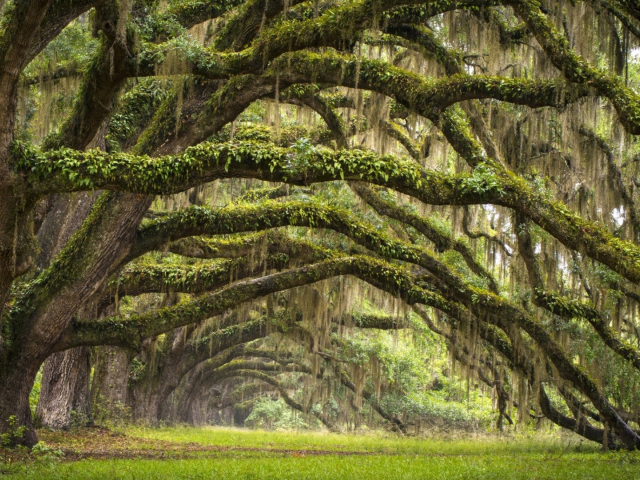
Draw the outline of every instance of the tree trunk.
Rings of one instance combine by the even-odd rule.
[[[201,407],[200,399],[202,392],[202,372],[199,368],[197,371],[189,374],[183,381],[184,385],[181,389],[182,391],[182,396],[176,408],[176,418],[178,422],[190,423],[197,427],[201,421],[200,416],[198,416],[198,423],[196,423],[194,415],[194,409],[197,408],[199,414]]]
[[[128,386],[129,374],[132,357],[131,352],[119,347],[98,347],[94,367],[94,374],[91,389],[91,401],[94,411],[94,417],[99,421],[110,419],[117,419],[124,415],[128,417],[126,409],[128,397]]]
[[[188,416],[188,421],[192,426],[198,427],[202,425],[202,406],[201,402],[202,396],[199,391],[198,394],[194,397],[192,402],[190,402],[190,410]]]
[[[42,269],[47,268],[53,259],[67,243],[73,234],[81,227],[82,223],[89,214],[91,207],[97,198],[99,193],[89,194],[83,192],[72,194],[54,194],[50,200],[52,205],[50,210],[45,217],[39,230],[37,236],[40,247],[40,254],[36,263],[38,267]]]
[[[34,361],[27,365],[24,361],[6,366],[0,375],[0,383],[1,387],[0,394],[0,433],[9,434],[9,443],[13,445],[23,445],[31,447],[37,443],[37,437],[34,429],[29,401],[29,397],[38,371],[42,362]]]
[[[90,354],[88,347],[80,347],[52,354],[45,362],[42,380],[42,385],[35,418],[36,425],[56,429],[67,429],[72,426],[72,421],[82,425],[91,421],[91,405],[89,399]],[[45,269],[79,228],[88,215],[98,193],[90,195],[84,192],[76,195],[64,194],[53,195],[51,209],[45,218],[38,233],[38,240],[42,248],[37,263],[38,268]],[[74,411],[75,418],[71,418]]]
[[[150,425],[154,425],[158,424],[159,418],[159,402],[158,389],[144,383],[139,385],[138,385],[131,390],[131,408],[133,419]]]
[[[83,425],[91,420],[91,409],[89,398],[90,352],[89,347],[79,347],[51,355],[46,361],[43,373],[41,390],[35,417],[37,425],[54,429],[67,429],[74,425]]]
[[[3,352],[4,360],[0,374],[0,385],[10,385],[2,391],[0,401],[0,432],[8,432],[8,416],[15,414],[30,432],[24,444],[31,445],[37,441],[29,409],[29,394],[39,367],[53,352],[64,350],[64,336],[71,328],[72,320],[91,297],[124,259],[133,241],[138,226],[151,201],[151,197],[112,193],[105,195],[95,214],[89,217],[92,221],[86,230],[87,236],[84,242],[78,242],[70,257],[82,258],[84,254],[90,255],[90,261],[74,264],[78,270],[66,277],[61,273],[58,291],[52,290],[53,295],[44,298],[30,314],[13,322],[14,333],[11,348]]]

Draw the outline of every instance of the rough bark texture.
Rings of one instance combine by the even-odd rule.
[[[89,389],[90,365],[90,349],[86,347],[80,347],[53,354],[47,361],[43,371],[40,395],[35,416],[35,423],[40,426],[55,429],[66,429],[72,426],[83,426],[91,421],[91,409]]]
[[[131,352],[121,348],[105,346],[96,348],[93,378],[91,388],[91,402],[96,415],[98,415],[103,419],[118,417],[125,413],[128,396],[128,389],[129,373],[132,356]]]

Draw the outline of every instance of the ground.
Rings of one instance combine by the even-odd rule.
[[[567,435],[558,436],[547,433],[501,437],[475,435],[471,438],[439,440],[435,438],[420,439],[370,435],[341,435],[317,433],[255,431],[225,428],[156,428],[128,427],[115,429],[94,428],[62,432],[40,431],[40,443],[31,454],[24,450],[0,450],[0,472],[10,478],[67,479],[212,479],[378,479],[533,479],[587,479],[591,478],[626,479],[640,478],[640,453],[619,452],[602,453],[597,447]]]

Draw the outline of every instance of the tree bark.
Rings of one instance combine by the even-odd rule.
[[[41,390],[35,417],[36,425],[56,429],[67,429],[75,424],[79,426],[91,421],[91,406],[89,400],[90,352],[89,347],[80,347],[56,353],[47,359],[43,373]]]
[[[46,359],[44,367],[41,390],[35,417],[35,424],[52,429],[69,429],[73,423],[84,424],[91,421],[91,408],[89,390],[90,362],[90,352],[88,347],[80,347],[53,354]],[[38,242],[42,248],[36,265],[43,270],[48,267],[53,259],[61,251],[89,214],[98,193],[77,195],[57,194],[51,199],[53,206],[44,220],[38,234]]]
[[[0,432],[12,434],[11,443],[32,446],[38,442],[36,434],[34,429],[29,401],[29,397],[38,371],[42,362],[38,360],[33,360],[28,363],[24,361],[7,364],[0,380],[2,387],[0,391]],[[14,418],[17,426],[24,427],[25,431],[18,435],[14,435],[16,429],[12,426]]]
[[[98,347],[94,367],[94,374],[91,389],[91,402],[95,415],[99,415],[101,421],[108,418],[114,419],[124,414],[128,398],[128,386],[129,374],[132,357],[130,352],[120,347],[110,347]]]

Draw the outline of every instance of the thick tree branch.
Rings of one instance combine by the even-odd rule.
[[[602,225],[584,220],[563,205],[539,191],[511,172],[494,173],[490,170],[477,172],[472,175],[450,175],[423,169],[414,163],[361,151],[318,152],[313,160],[302,164],[287,150],[267,145],[263,146],[253,143],[235,144],[205,144],[188,149],[183,155],[158,158],[134,157],[123,154],[107,154],[95,151],[85,153],[69,150],[38,153],[31,151],[16,152],[19,167],[29,173],[34,189],[80,190],[102,188],[144,193],[165,193],[181,191],[203,182],[226,177],[257,178],[303,185],[334,179],[361,180],[389,187],[430,204],[443,205],[493,204],[509,207],[524,215],[550,233],[567,247],[577,250],[602,263],[633,282],[640,282],[640,248],[633,244],[616,238]]]

